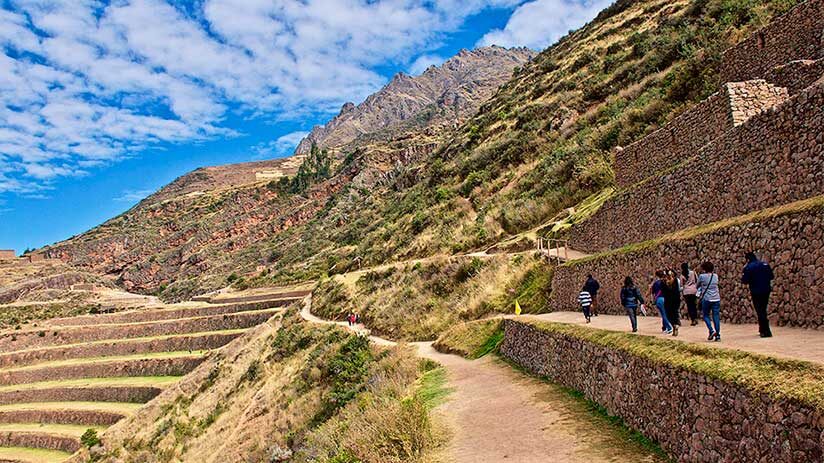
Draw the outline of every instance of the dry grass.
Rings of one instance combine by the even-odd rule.
[[[68,410],[91,411],[102,411],[126,414],[130,414],[140,408],[143,404],[137,403],[109,402],[86,402],[79,401],[75,402],[48,402],[26,403],[20,403],[0,405],[0,412],[8,411],[31,410]]]
[[[9,372],[34,370],[44,368],[77,365],[102,363],[119,362],[134,360],[153,359],[172,359],[194,357],[201,357],[209,351],[203,350],[194,350],[192,351],[160,352],[148,353],[143,353],[115,356],[93,357],[44,362],[20,367],[4,369],[0,369],[0,373]]]
[[[442,334],[432,346],[440,352],[456,354],[466,358],[474,359],[478,358],[495,349],[500,338],[502,318],[483,320],[464,323],[451,328]]]
[[[792,399],[824,411],[824,367],[807,362],[780,359],[736,350],[720,349],[701,345],[588,328],[567,324],[553,323],[530,320],[525,322],[542,329],[622,351],[656,362],[673,366],[708,377],[739,385],[756,392],[768,394],[775,397]]]
[[[60,451],[52,450],[17,447],[0,447],[0,460],[19,461],[30,463],[60,463],[66,460],[70,455],[69,453]]]
[[[179,376],[145,376],[141,377],[119,377],[87,378],[67,380],[56,380],[14,385],[0,386],[0,392],[22,390],[60,388],[69,388],[98,387],[102,386],[125,387],[131,386],[138,387],[164,387],[176,383],[181,377]]]
[[[0,433],[13,432],[35,432],[53,434],[78,438],[87,430],[91,428],[99,432],[105,429],[105,426],[78,425],[62,424],[19,423],[0,423]]]

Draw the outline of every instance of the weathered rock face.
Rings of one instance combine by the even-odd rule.
[[[313,143],[322,148],[335,148],[352,141],[364,134],[368,134],[420,116],[440,120],[470,115],[502,84],[511,77],[513,69],[529,60],[535,54],[527,48],[507,49],[495,46],[464,50],[440,66],[432,66],[419,76],[414,77],[401,73],[397,74],[390,83],[357,106],[352,103],[346,103],[338,115],[325,125],[316,127],[295,149],[298,154],[308,153]]]
[[[776,398],[662,362],[657,362],[562,333],[546,330],[524,322],[504,320],[505,336],[500,350],[503,356],[531,372],[581,392],[589,399],[605,407],[610,414],[621,417],[629,427],[658,442],[664,451],[680,462],[711,463],[722,462],[819,462],[824,456],[824,429],[821,418],[821,411],[786,398]]]
[[[693,226],[712,222],[819,195],[824,189],[824,111],[824,82],[819,82],[777,107],[757,115],[703,147],[696,156],[655,178],[651,178],[617,194],[609,200],[590,218],[572,229],[571,245],[574,249],[596,252],[650,239]]]
[[[824,197],[816,206],[799,211],[725,227],[685,239],[666,240],[662,243],[628,252],[608,253],[590,260],[559,267],[554,274],[550,307],[554,310],[568,310],[576,306],[577,295],[590,272],[603,286],[599,294],[599,307],[602,312],[623,315],[625,311],[620,304],[619,295],[625,276],[631,276],[643,292],[651,281],[649,277],[655,270],[665,268],[679,269],[681,262],[690,262],[695,269],[704,260],[713,261],[719,276],[722,301],[721,315],[725,321],[736,323],[754,323],[756,319],[752,306],[748,287],[740,282],[745,252],[755,250],[772,265],[776,276],[770,308],[774,322],[780,325],[824,329],[824,218]]]

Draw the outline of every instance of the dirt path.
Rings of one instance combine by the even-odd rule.
[[[721,324],[722,342],[708,342],[706,338],[708,333],[706,326],[701,320],[698,326],[689,326],[689,320],[681,320],[685,325],[681,327],[678,337],[661,335],[661,320],[657,317],[638,317],[639,335],[649,335],[683,342],[707,344],[715,347],[741,350],[770,356],[807,361],[824,364],[824,332],[815,330],[772,326],[773,338],[759,338],[757,324]],[[587,325],[581,313],[575,312],[555,312],[527,317],[548,321],[584,325],[591,328],[625,332],[631,331],[628,316],[602,315],[592,318],[592,323]]]
[[[437,409],[454,434],[442,457],[445,461],[458,463],[499,462],[528,463],[569,463],[656,462],[661,461],[648,451],[631,442],[613,427],[605,423],[597,423],[598,419],[579,402],[569,396],[557,387],[522,374],[500,360],[490,357],[472,361],[456,356],[437,352],[430,342],[412,343],[418,350],[418,355],[438,362],[447,370],[448,387],[452,389],[449,400]],[[311,314],[311,297],[307,297],[300,315],[306,320],[315,323],[340,325],[367,336],[369,331],[361,325],[349,327],[347,323],[323,320]],[[372,336],[369,339],[379,345],[395,345],[395,342]]]

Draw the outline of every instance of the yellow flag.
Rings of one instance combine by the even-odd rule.
[[[515,313],[516,315],[520,315],[521,313],[521,308],[517,299],[516,298],[515,305]]]

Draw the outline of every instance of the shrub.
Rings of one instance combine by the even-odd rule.
[[[90,448],[101,444],[101,441],[95,429],[89,428],[82,435],[80,439],[82,445],[88,448]]]

